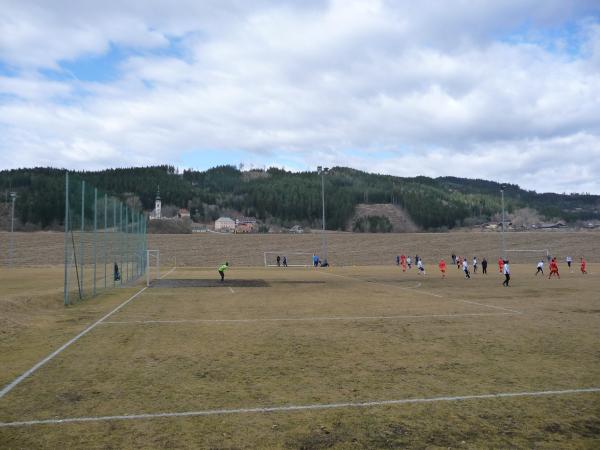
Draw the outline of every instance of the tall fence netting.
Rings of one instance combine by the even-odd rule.
[[[64,276],[64,304],[68,305],[88,297],[95,296],[103,290],[132,283],[144,274],[146,269],[146,222],[144,214],[132,204],[98,189],[80,177],[67,173],[65,180]]]

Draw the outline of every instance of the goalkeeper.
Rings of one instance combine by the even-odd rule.
[[[223,263],[218,269],[218,271],[221,277],[221,282],[224,282],[224,275],[225,270],[227,270],[229,266],[229,263],[227,262]]]

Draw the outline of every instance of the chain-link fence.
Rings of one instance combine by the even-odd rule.
[[[94,296],[104,289],[121,286],[134,281],[145,273],[147,263],[146,258],[146,220],[142,212],[129,201],[124,202],[117,198],[99,190],[75,175],[67,173],[65,180],[64,276],[64,304],[68,305],[87,297]]]

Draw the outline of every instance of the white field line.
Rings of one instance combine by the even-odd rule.
[[[223,323],[247,323],[270,322],[290,322],[313,321],[357,321],[380,320],[395,320],[410,319],[433,318],[449,318],[468,317],[513,315],[513,313],[505,312],[498,313],[468,313],[446,314],[415,315],[377,316],[348,316],[289,318],[267,318],[245,319],[183,319],[161,320],[134,320],[112,321],[103,321],[103,325],[151,324],[177,324],[196,323],[200,324]]]
[[[128,299],[119,305],[111,311],[95,322],[50,354],[41,360],[10,383],[3,387],[0,391],[0,399],[10,392],[10,391],[25,379],[31,375],[67,348],[92,330],[106,319],[110,317],[146,290],[148,287],[144,287],[137,292]],[[176,268],[170,269],[170,271],[163,275],[163,277],[171,273]]]
[[[397,289],[410,291],[443,299],[453,301],[481,306],[489,308],[496,309],[512,313],[513,314],[523,314],[523,312],[516,310],[493,305],[486,304],[467,300],[459,299],[448,298],[441,295],[422,290],[416,288],[412,288],[394,285],[390,283],[375,281],[363,280],[353,277],[344,275],[336,274],[325,272],[319,272],[327,275],[340,277],[355,280],[355,281],[369,283],[383,285],[389,287],[393,287]],[[417,284],[420,286],[420,283]]]
[[[515,392],[482,394],[459,396],[449,396],[425,398],[413,398],[390,400],[320,404],[274,406],[231,409],[219,409],[192,411],[137,414],[87,417],[77,417],[58,419],[49,419],[11,422],[0,422],[0,428],[11,427],[89,422],[124,420],[139,420],[161,418],[210,416],[219,415],[286,412],[310,410],[317,410],[370,407],[396,405],[477,400],[529,397],[537,397],[563,395],[591,393],[600,393],[600,387],[524,392]]]

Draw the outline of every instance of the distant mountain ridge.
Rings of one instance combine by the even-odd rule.
[[[121,197],[134,194],[139,204],[147,211],[152,210],[158,185],[164,206],[183,207],[190,210],[193,220],[200,222],[211,222],[225,211],[236,211],[247,216],[255,216],[264,222],[285,226],[296,224],[320,227],[322,210],[321,199],[321,177],[314,172],[290,172],[276,168],[244,171],[232,166],[219,166],[204,171],[186,170],[180,173],[173,165],[114,169],[75,173],[92,185]],[[324,178],[326,203],[327,228],[333,230],[347,230],[359,204],[387,204],[399,206],[421,230],[442,230],[499,220],[501,208],[499,183],[485,180],[450,177],[401,177],[369,173],[346,167],[333,167]],[[6,203],[9,188],[17,192],[16,212],[20,225],[29,224],[31,228],[60,228],[64,214],[64,170],[48,168],[0,170],[0,203]],[[600,220],[600,195],[539,193],[522,189],[515,184],[505,184],[504,189],[506,211],[510,214],[522,208],[534,210],[545,220],[563,220],[570,224],[579,221]]]

